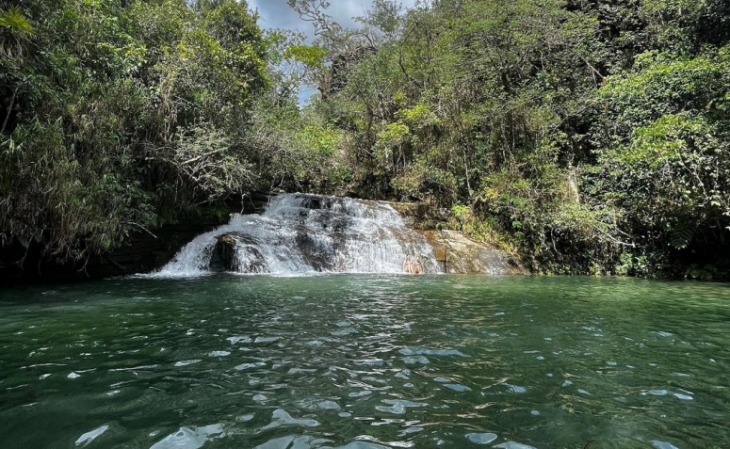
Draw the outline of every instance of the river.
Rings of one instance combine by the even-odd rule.
[[[730,288],[724,284],[670,283],[625,279],[454,276],[330,275],[291,277],[218,274],[188,279],[129,278],[54,287],[17,288],[0,291],[0,445],[3,449],[84,448],[220,449],[409,448],[612,448],[697,449],[730,447]]]

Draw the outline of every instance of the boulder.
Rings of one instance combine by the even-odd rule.
[[[209,267],[211,271],[224,272],[255,273],[265,273],[269,271],[265,260],[260,251],[256,248],[255,243],[251,237],[237,234],[225,234],[218,237],[211,256]]]
[[[491,245],[473,241],[460,232],[451,230],[441,230],[439,231],[422,231],[429,243],[433,246],[436,258],[443,270],[450,274],[477,274],[500,275],[521,275],[526,273],[517,259],[506,252]]]

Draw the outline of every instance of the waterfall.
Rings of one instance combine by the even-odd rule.
[[[321,272],[344,273],[402,273],[403,260],[408,255],[421,256],[426,273],[435,273],[440,271],[433,249],[422,235],[407,227],[403,217],[390,204],[334,197],[299,194],[287,194],[273,197],[262,214],[234,215],[228,224],[197,237],[180,251],[171,262],[158,272],[157,276],[194,276],[216,271],[231,271],[245,273],[287,274]]]

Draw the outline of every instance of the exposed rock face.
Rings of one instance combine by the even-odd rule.
[[[317,235],[303,227],[299,227],[296,234],[295,245],[298,250],[312,267],[316,271],[335,271],[338,267],[338,254],[344,245],[344,235],[340,232],[337,224],[333,224],[325,227],[333,230],[329,236],[331,239],[331,245],[325,245],[317,239]]]
[[[479,243],[469,239],[460,232],[449,230],[423,231],[429,243],[434,247],[434,251],[442,269],[449,274],[477,274],[500,275],[521,275],[526,273],[517,260],[504,251],[490,245]]]

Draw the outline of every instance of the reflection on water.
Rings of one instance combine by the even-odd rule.
[[[204,448],[308,449],[323,448],[371,449],[388,448],[634,448],[730,448],[730,290],[727,285],[653,282],[621,279],[335,276],[288,278],[215,276],[188,280],[129,279],[55,288],[21,289],[0,292],[0,448]]]

